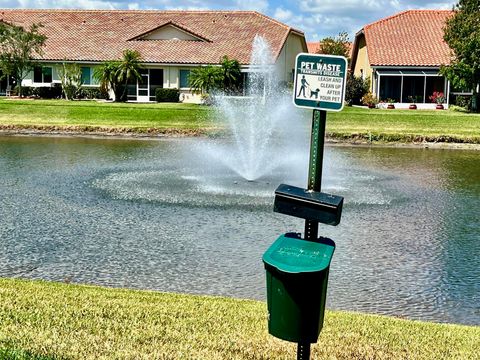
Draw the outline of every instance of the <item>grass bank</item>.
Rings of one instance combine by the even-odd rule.
[[[257,301],[105,288],[0,278],[0,357],[14,360],[95,359],[294,359],[296,352],[295,344],[278,340],[268,335],[266,328],[267,314],[265,304]],[[417,322],[379,316],[329,311],[318,344],[312,346],[312,359],[476,359],[480,353],[480,327],[473,327]]]
[[[189,104],[164,104],[102,103],[91,101],[33,100],[17,100],[2,98],[0,102],[0,130],[15,131],[62,132],[103,133],[169,135],[203,135],[221,132],[221,126],[214,121],[215,113],[211,107]],[[435,142],[469,143],[480,144],[480,114],[470,114],[445,110],[441,111],[407,110],[387,110],[347,107],[340,113],[329,113],[327,123],[327,134],[332,139],[351,141],[374,142],[418,142],[422,141]],[[298,110],[298,120],[308,125],[311,111]]]

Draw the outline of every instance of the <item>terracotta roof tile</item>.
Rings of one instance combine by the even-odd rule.
[[[450,49],[443,39],[443,30],[446,21],[453,13],[452,11],[438,10],[408,10],[375,22],[364,27],[364,32],[368,49],[369,62],[373,66],[437,66],[450,63]]]
[[[307,46],[309,54],[310,53],[314,53],[312,54],[318,53],[318,52],[320,48],[320,42],[318,41],[314,42],[307,42]]]
[[[48,37],[42,59],[47,60],[97,61],[113,60],[120,58],[124,49],[138,50],[145,62],[167,63],[202,64],[218,63],[224,54],[236,59],[242,64],[249,64],[253,40],[256,34],[264,36],[270,44],[274,55],[278,56],[289,33],[293,31],[303,36],[301,32],[266,16],[252,11],[144,11],[118,10],[114,11],[98,10],[34,10],[2,9],[0,13],[0,18],[7,22],[27,27],[33,23],[41,23],[45,26],[40,30]],[[190,31],[205,41],[167,40],[131,40],[169,23]]]

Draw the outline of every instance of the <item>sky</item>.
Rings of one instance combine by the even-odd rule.
[[[0,0],[0,8],[55,8],[78,9],[147,9],[170,10],[174,9],[191,10],[255,10],[272,17],[297,29],[304,31],[307,41],[317,41],[328,36],[335,36],[346,30],[352,40],[356,32],[361,29],[364,25],[407,9],[451,9],[457,1],[440,0],[436,1],[428,0],[409,0],[405,1],[393,0],[239,0],[98,0]]]

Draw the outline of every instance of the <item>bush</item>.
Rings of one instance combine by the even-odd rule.
[[[377,98],[370,92],[367,92],[361,99],[362,104],[370,107],[372,106],[376,106],[379,102]]]
[[[35,88],[31,87],[22,86],[22,96],[26,97],[30,97],[35,95]],[[17,95],[19,92],[19,88],[17,85],[14,89],[12,96],[13,95]]]
[[[78,98],[81,99],[108,99],[109,97],[109,93],[99,88],[83,87],[82,87],[79,92]]]
[[[469,111],[471,110],[471,100],[472,96],[466,95],[457,95],[455,99],[455,105],[463,108]]]
[[[179,89],[161,88],[157,88],[155,92],[156,100],[158,102],[179,102],[180,94],[180,93]]]
[[[369,86],[370,84],[369,79],[362,79],[362,77],[357,77],[350,72],[347,77],[346,90],[345,99],[348,105],[362,105],[361,100],[365,94],[366,95],[369,90]]]
[[[31,87],[32,91],[31,95],[33,96],[37,96],[43,99],[57,99],[62,97],[62,89],[61,84],[54,83],[51,87]]]

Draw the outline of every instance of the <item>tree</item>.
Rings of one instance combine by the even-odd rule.
[[[452,83],[456,87],[473,90],[472,105],[472,111],[479,111],[478,100],[478,87],[480,84],[480,0],[460,0],[454,8],[455,12],[453,16],[447,20],[446,26],[444,29],[444,39],[451,49],[453,57],[450,65],[441,67],[441,73],[445,75]]]
[[[347,76],[346,88],[345,99],[348,105],[361,105],[362,103],[361,99],[368,93],[370,83],[369,79],[362,79],[362,77],[357,77],[350,71]]]
[[[123,52],[123,58],[118,62],[117,75],[118,82],[123,85],[123,91],[120,99],[115,100],[125,101],[126,99],[128,82],[133,81],[141,80],[141,76],[140,71],[142,68],[141,63],[141,56],[138,51],[134,50],[125,49]]]
[[[58,73],[60,78],[62,89],[64,95],[67,100],[71,100],[77,97],[80,89],[83,84],[81,68],[77,64],[73,63],[64,63],[58,67]]]
[[[119,99],[121,95],[120,90],[117,74],[118,74],[119,62],[117,61],[108,61],[103,63],[99,66],[94,69],[93,77],[99,82],[100,87],[101,91],[107,93],[111,90],[114,92],[115,99]]]
[[[95,68],[93,76],[99,82],[101,90],[108,93],[109,90],[113,90],[115,101],[126,101],[128,82],[142,79],[140,71],[142,67],[140,62],[142,57],[138,51],[127,49],[123,51],[123,58],[119,60],[103,62],[100,66]]]
[[[194,92],[200,92],[203,94],[208,93],[212,90],[220,87],[223,82],[223,72],[221,67],[209,65],[207,66],[200,67],[193,69],[190,73],[189,78],[189,82],[190,86]]]
[[[240,85],[242,80],[241,75],[240,65],[238,61],[234,59],[229,59],[226,55],[222,58],[221,62],[223,81],[223,90],[225,93],[232,92],[236,91]]]
[[[36,64],[33,60],[35,55],[39,56],[43,56],[43,49],[47,37],[39,32],[42,24],[32,24],[27,31],[22,26],[17,26],[0,21],[0,69],[4,76],[12,75],[18,85],[19,95],[22,96],[22,81],[25,79],[29,72],[33,70]]]
[[[347,32],[340,32],[338,36],[334,37],[327,37],[321,40],[319,44],[319,53],[324,54],[344,56],[348,59],[349,57],[349,52],[350,44],[348,34]]]

